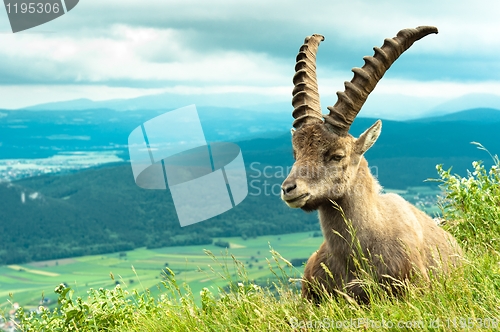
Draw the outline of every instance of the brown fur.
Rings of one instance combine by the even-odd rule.
[[[363,253],[373,266],[376,277],[380,282],[388,281],[392,278],[402,281],[407,279],[416,272],[426,278],[431,269],[447,272],[450,264],[457,264],[460,250],[454,238],[437,225],[431,218],[396,194],[380,194],[381,187],[370,172],[367,162],[363,155],[375,142],[381,131],[381,121],[377,122],[357,139],[348,134],[340,136],[334,133],[323,123],[305,124],[294,133],[292,141],[296,160],[289,175],[282,185],[282,198],[290,207],[303,209],[307,211],[318,210],[324,241],[318,251],[313,253],[306,264],[302,286],[302,296],[308,299],[317,301],[321,294],[321,287],[333,295],[337,289],[363,301],[367,301],[367,296],[357,281],[356,267],[353,262],[353,251],[351,235],[346,225],[346,221],[337,207],[342,210],[347,220],[351,222]],[[333,281],[321,264],[325,265],[333,276]]]

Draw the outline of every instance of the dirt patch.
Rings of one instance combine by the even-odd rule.
[[[246,248],[246,246],[238,244],[232,243],[230,243],[230,248],[233,249]]]
[[[36,270],[25,268],[21,266],[17,265],[7,265],[7,267],[17,271],[35,274],[47,276],[52,277],[59,276],[59,274],[57,273],[50,272],[46,271]]]

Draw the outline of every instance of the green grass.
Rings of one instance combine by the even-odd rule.
[[[107,290],[91,290],[84,300],[75,297],[70,288],[59,287],[60,310],[52,312],[45,309],[39,314],[30,316],[19,309],[18,316],[23,322],[26,331],[89,331],[217,331],[221,330],[236,331],[273,331],[326,330],[333,325],[348,330],[377,330],[384,327],[390,330],[407,330],[416,329],[437,331],[479,330],[489,326],[491,331],[499,324],[500,312],[498,301],[500,295],[499,252],[478,255],[475,250],[468,250],[462,267],[446,278],[432,278],[431,285],[405,285],[406,293],[398,298],[391,297],[375,284],[369,283],[371,305],[360,305],[348,297],[328,297],[319,307],[301,299],[294,282],[290,282],[289,277],[298,271],[275,251],[267,267],[274,272],[276,278],[272,288],[259,286],[252,282],[244,265],[236,259],[227,255],[219,256],[207,253],[214,269],[213,276],[231,285],[226,289],[203,288],[201,292],[201,303],[197,303],[194,292],[189,283],[182,283],[177,280],[179,276],[171,274],[161,285],[162,295],[157,298],[148,293],[140,295],[120,286]]]
[[[211,259],[202,251],[206,249],[218,254],[225,252],[224,248],[211,245],[171,247],[150,250],[143,248],[125,252],[126,256],[120,256],[120,253],[79,257],[18,265],[25,271],[10,268],[6,266],[0,267],[0,291],[1,307],[8,308],[13,301],[28,309],[37,308],[42,298],[50,299],[49,307],[55,307],[58,298],[53,289],[60,283],[65,283],[75,291],[75,296],[85,297],[88,288],[114,288],[116,280],[131,290],[135,288],[141,292],[147,289],[154,295],[161,294],[157,287],[162,279],[162,272],[167,262],[169,268],[176,272],[179,282],[188,282],[196,295],[204,287],[216,287],[225,284],[212,275],[202,271],[207,269],[207,265],[211,263]],[[322,241],[322,237],[312,237],[313,232],[305,232],[275,236],[265,236],[244,240],[240,237],[228,238],[220,238],[238,248],[231,248],[230,252],[247,265],[249,276],[254,280],[264,280],[272,275],[265,260],[271,258],[268,242],[290,260],[296,258],[307,258],[318,248]],[[54,274],[53,276],[37,274],[37,272]],[[111,280],[110,273],[114,276],[115,280]],[[199,301],[199,294],[195,299]]]

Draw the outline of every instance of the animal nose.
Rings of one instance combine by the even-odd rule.
[[[285,195],[289,193],[294,190],[297,186],[294,182],[293,184],[284,184],[282,187],[283,194],[285,194]]]

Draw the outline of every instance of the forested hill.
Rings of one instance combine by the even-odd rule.
[[[130,166],[126,165],[88,170],[73,174],[26,179],[12,184],[0,183],[0,216],[3,239],[0,246],[0,264],[5,264],[118,251],[144,246],[152,248],[165,246],[212,243],[212,239],[222,236],[240,236],[249,237],[267,234],[279,234],[310,230],[319,230],[316,214],[310,214],[288,208],[276,195],[262,193],[258,196],[255,190],[237,207],[221,215],[197,224],[181,228],[176,215],[170,193],[166,191],[140,189],[134,182]]]

